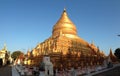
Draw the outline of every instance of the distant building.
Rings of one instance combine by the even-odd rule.
[[[113,63],[117,62],[117,60],[116,56],[112,53],[112,49],[111,48],[108,56],[107,55],[108,61],[108,62],[112,62]]]
[[[7,50],[7,48],[5,44],[2,50],[0,50],[0,67],[2,65],[3,66],[8,63],[10,62],[10,54]]]

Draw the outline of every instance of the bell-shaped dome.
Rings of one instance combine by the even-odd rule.
[[[75,26],[71,20],[69,18],[67,14],[65,8],[60,18],[54,26],[53,29],[52,34],[53,36],[57,36],[61,33],[60,32],[62,32],[62,34],[66,35],[65,34],[73,35],[77,35],[77,31]]]

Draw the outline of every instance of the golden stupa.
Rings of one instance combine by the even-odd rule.
[[[54,37],[59,35],[60,33],[61,32],[63,33],[61,34],[67,35],[72,35],[73,37],[77,36],[77,30],[75,26],[71,20],[69,19],[65,9],[64,8],[63,15],[62,13],[61,17],[54,26],[53,28],[52,35]],[[71,36],[67,36],[69,37]]]
[[[43,56],[45,55],[49,55],[51,59],[51,60],[53,63],[54,67],[75,67],[79,66],[83,67],[81,66],[95,65],[102,64],[105,55],[104,54],[100,52],[99,48],[98,48],[92,43],[90,44],[81,38],[77,35],[77,30],[75,25],[74,24],[69,18],[65,9],[64,9],[62,14],[60,18],[57,22],[53,27],[52,34],[52,36],[47,39],[43,42],[38,44],[34,49],[32,49],[30,58],[28,59],[31,59],[31,65],[39,64],[41,61]]]

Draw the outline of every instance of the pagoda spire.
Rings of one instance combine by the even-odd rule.
[[[93,44],[94,46],[94,41],[92,40],[91,44]]]
[[[27,53],[31,52],[30,51],[29,47]]]
[[[99,46],[97,46],[98,52],[100,52]]]
[[[102,55],[105,56],[106,56],[104,52],[105,51],[102,51]]]
[[[65,35],[71,35],[77,36],[77,31],[76,27],[73,22],[72,22],[68,16],[68,15],[65,8],[64,8],[63,12],[61,16],[57,22],[54,26],[53,29],[52,34],[54,37],[58,36],[58,35],[62,29],[62,33]],[[69,36],[69,37],[70,37],[71,36]]]
[[[63,12],[66,12],[66,8],[64,8]]]
[[[100,55],[100,50],[98,45],[97,47],[97,53],[99,57]]]
[[[108,56],[112,61],[112,62],[116,62],[116,60],[117,60],[115,56],[112,52],[112,49],[110,47],[110,52]]]
[[[27,54],[29,58],[31,54],[31,53],[29,49],[28,49]]]
[[[112,55],[113,53],[112,54],[112,49],[110,47],[110,54],[108,55]]]
[[[114,57],[114,53],[113,55],[112,50],[110,47],[110,51],[109,55],[111,58]]]
[[[4,45],[3,50],[6,51],[7,51],[7,47],[5,42]]]

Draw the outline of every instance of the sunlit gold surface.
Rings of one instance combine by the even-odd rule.
[[[0,50],[0,59],[2,59],[3,64],[2,65],[8,64],[7,63],[7,61],[10,60],[9,54],[7,50],[6,44],[4,44],[4,46],[2,50]],[[1,63],[0,65],[1,67]]]
[[[37,45],[32,51],[33,56],[37,56],[43,54],[50,54],[56,52],[54,53],[62,52],[65,56],[69,50],[73,51],[73,52],[77,51],[81,51],[86,55],[90,53],[90,52],[94,50],[94,52],[97,52],[98,49],[97,48],[94,44],[90,44],[81,38],[77,35],[77,30],[75,26],[72,22],[68,17],[66,10],[64,8],[64,10],[60,18],[54,26],[53,28],[52,35],[51,37],[47,39],[43,42]]]
[[[66,14],[66,10],[64,10],[60,18],[57,22],[53,27],[52,36],[47,39],[41,43],[37,45],[33,50],[32,48],[31,57],[32,55],[34,59],[32,59],[34,63],[34,64],[38,64],[42,59],[41,55],[42,56],[45,55],[49,55],[51,57],[51,61],[53,61],[53,65],[57,67],[61,66],[60,61],[62,61],[61,56],[63,57],[64,62],[62,62],[66,67],[70,67],[75,63],[71,63],[73,62],[77,63],[75,65],[76,68],[79,65],[80,66],[93,65],[98,63],[100,64],[103,62],[98,60],[97,61],[97,57],[99,57],[104,58],[101,56],[103,56],[102,54],[100,55],[99,49],[92,43],[93,44],[90,44],[81,38],[77,35],[77,30],[75,26],[72,22],[68,17],[67,12]],[[86,62],[87,58],[90,61]],[[75,62],[78,61],[78,63]],[[91,58],[91,62],[90,60]],[[101,60],[103,60],[102,58]],[[69,62],[69,66],[68,64]]]
[[[68,34],[77,35],[77,31],[75,26],[71,20],[69,19],[65,9],[64,10],[60,18],[55,25],[54,24],[53,31],[52,32],[53,36],[57,36],[60,32],[61,30],[63,34]]]

